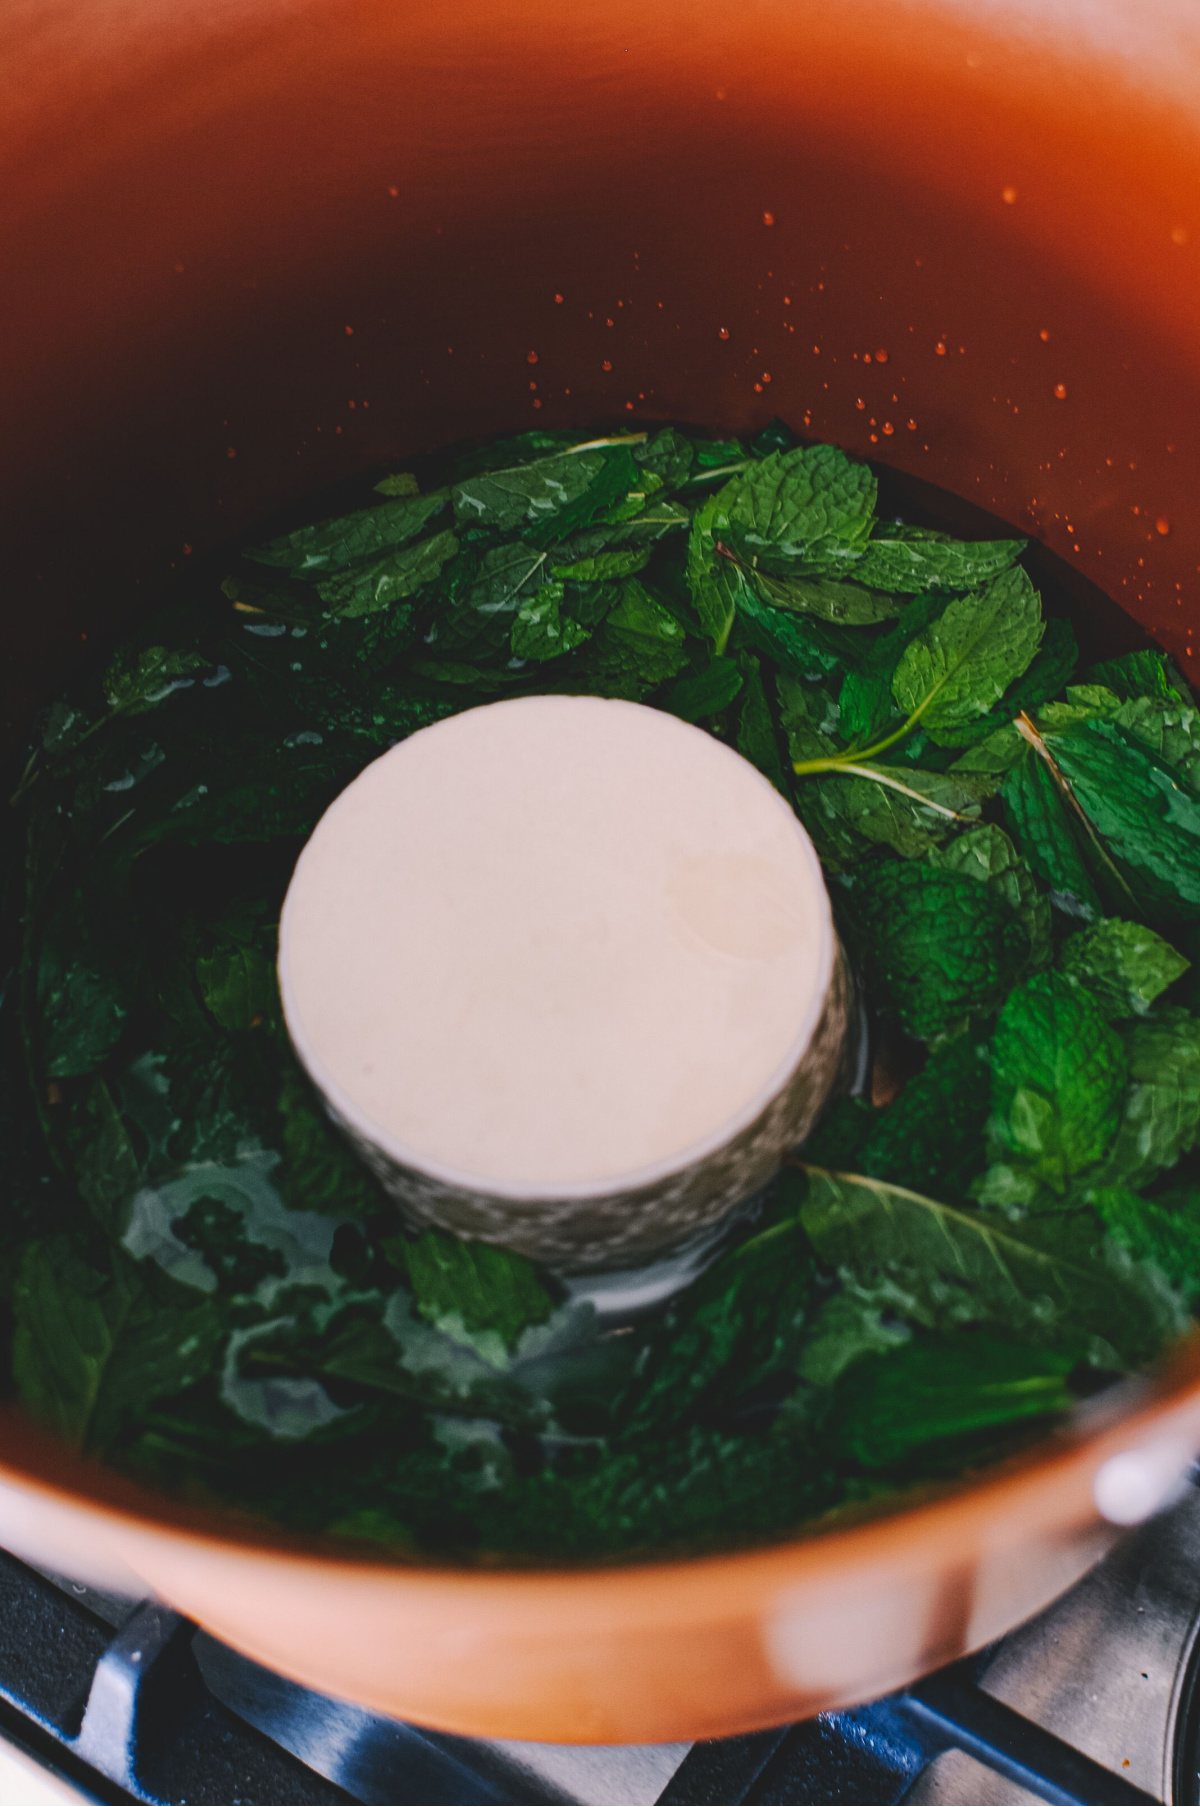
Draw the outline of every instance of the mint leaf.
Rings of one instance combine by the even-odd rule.
[[[837,1387],[831,1421],[836,1442],[866,1468],[886,1468],[910,1458],[925,1445],[943,1443],[1006,1426],[1068,1412],[1077,1403],[1066,1379],[1076,1360],[1074,1349],[1060,1354],[969,1332],[936,1341],[915,1339],[902,1348],[855,1362]]]
[[[415,476],[409,472],[398,472],[387,476],[374,486],[376,493],[389,497],[407,497],[419,495],[419,485]]]
[[[334,616],[356,618],[378,612],[414,595],[424,585],[432,581],[458,550],[458,543],[452,531],[444,530],[427,539],[402,548],[366,565],[349,567],[326,579],[318,579],[316,586],[319,595]]]
[[[1191,703],[1190,691],[1168,655],[1146,647],[1093,665],[1087,675],[1089,684],[1103,686],[1116,693],[1123,702],[1141,696],[1155,697],[1165,700],[1184,703]]]
[[[1029,938],[1031,963],[1035,966],[1045,965],[1051,953],[1051,922],[1049,901],[1038,889],[1028,866],[1007,834],[995,824],[987,823],[961,833],[953,842],[929,854],[930,864],[943,870],[959,872],[991,886],[1007,903],[1024,926]],[[947,774],[947,781],[952,781],[953,774]]]
[[[514,657],[525,660],[544,661],[574,650],[588,638],[590,630],[562,612],[564,585],[556,581],[544,585],[521,602],[512,625],[510,643]]]
[[[1060,973],[1041,973],[1011,992],[998,1018],[992,1044],[993,1104],[992,1131],[1000,1152],[1025,1164],[1040,1180],[1061,1194],[1072,1177],[1101,1158],[1116,1133],[1127,1076],[1126,1054],[1119,1036],[1107,1025],[1089,995]]]
[[[738,660],[743,680],[736,743],[739,751],[790,801],[790,786],[784,771],[773,719],[758,661],[748,654],[741,654]]]
[[[514,1350],[525,1328],[548,1320],[556,1304],[534,1263],[516,1253],[479,1241],[468,1241],[431,1229],[415,1239],[394,1237],[385,1244],[389,1256],[408,1273],[419,1314],[445,1333],[472,1341],[491,1332],[508,1352]]]
[[[929,852],[962,824],[957,818],[978,816],[978,805],[969,787],[949,775],[906,767],[875,767],[877,777],[867,778],[849,769],[802,780],[797,804],[808,826],[818,823],[838,843],[846,860],[860,856],[865,843],[888,846],[906,859]],[[796,760],[821,756],[820,748],[804,747],[799,734],[789,735]]]
[[[961,745],[960,737],[991,710],[1011,684],[1028,667],[1040,644],[1043,628],[1039,598],[1024,570],[1016,566],[980,591],[952,599],[938,619],[930,623],[903,652],[891,682],[897,704],[909,716],[920,720],[925,732],[940,745]]]
[[[1102,1014],[1109,1020],[1147,1014],[1155,1000],[1188,970],[1191,963],[1155,932],[1140,924],[1110,918],[1070,938],[1061,949],[1062,970],[1084,987]]]
[[[937,531],[889,523],[878,523],[854,572],[856,582],[886,591],[914,594],[929,591],[953,592],[978,588],[1011,567],[1025,549],[1025,540],[962,542]]]
[[[900,862],[858,869],[848,887],[849,923],[870,991],[914,1035],[928,1041],[954,1031],[969,1016],[990,1014],[1000,1004],[1011,981],[1029,957],[1027,932],[1005,900],[990,887],[958,873],[942,871],[921,862]]]
[[[37,1002],[42,1024],[41,1057],[44,1073],[52,1079],[84,1075],[99,1066],[120,1041],[129,1005],[106,949],[99,948],[85,912],[83,896],[77,892],[70,896],[46,924],[37,965]]]
[[[696,614],[702,628],[719,655],[724,652],[737,611],[739,596],[747,587],[741,573],[733,562],[718,555],[715,547],[720,536],[729,526],[729,504],[736,484],[729,483],[705,501],[693,517],[687,549],[686,580]]]
[[[1068,915],[1090,922],[1103,914],[1101,903],[1079,847],[1076,831],[1060,791],[1044,761],[1022,743],[1023,755],[1006,776],[1000,792],[1014,842],[1040,880],[1048,887],[1051,904]]]
[[[1165,763],[1178,769],[1194,789],[1200,791],[1200,712],[1190,702],[1141,696],[1128,701],[1112,712],[1112,720]]]
[[[470,661],[496,655],[508,645],[513,621],[523,600],[527,600],[544,583],[547,554],[518,539],[489,549],[475,562],[466,562],[441,615],[427,641],[439,657],[445,654]]]
[[[1189,920],[1200,916],[1200,797],[1175,770],[1154,757],[1146,748],[1111,723],[1091,721],[1070,732],[1045,736],[1047,748],[1069,781],[1080,806],[1112,852],[1134,876],[1137,889],[1149,906]]]
[[[1060,618],[1046,620],[1042,643],[1031,665],[1009,688],[993,709],[973,723],[960,728],[955,745],[973,745],[986,741],[1009,724],[1022,712],[1035,713],[1060,690],[1073,671],[1078,660],[1078,650],[1074,634],[1069,624]]]
[[[1138,1261],[1151,1262],[1193,1302],[1200,1294],[1200,1211],[1193,1193],[1174,1203],[1165,1198],[1150,1201],[1125,1188],[1114,1186],[1091,1188],[1085,1196],[1105,1224],[1113,1240]]]
[[[854,661],[853,656],[844,645],[840,630],[818,624],[815,620],[776,609],[759,600],[735,566],[731,566],[735,579],[728,593],[734,604],[739,632],[756,650],[794,676],[811,680],[843,674]]]
[[[896,707],[892,694],[892,681],[901,658],[907,649],[940,615],[947,605],[943,597],[927,596],[915,599],[904,608],[895,627],[871,643],[860,665],[847,674],[839,699],[844,737],[859,744],[869,744],[896,716]]]
[[[626,447],[554,455],[518,466],[468,477],[452,485],[451,494],[456,522],[463,526],[487,526],[504,533],[526,527],[544,544],[544,532],[556,539],[587,523],[635,484],[636,469]]]
[[[411,489],[385,491],[397,499],[334,520],[308,526],[250,551],[248,556],[259,563],[278,567],[301,577],[314,577],[358,563],[405,545],[422,531],[430,518],[445,506],[448,492],[440,490],[423,497],[415,495],[415,481],[406,475],[385,482],[407,482]]]
[[[197,983],[206,1006],[221,1027],[231,1031],[248,1030],[267,1018],[277,1015],[279,1007],[276,977],[272,962],[257,946],[243,943],[229,943],[198,959],[196,969]]]
[[[77,1448],[104,1449],[127,1419],[151,1400],[182,1390],[213,1370],[223,1330],[220,1313],[211,1298],[196,1306],[194,1292],[134,1263],[118,1249],[110,1249],[94,1263],[81,1252],[75,1237],[57,1235],[28,1245],[20,1267],[14,1297],[13,1374],[20,1399],[32,1415]]]
[[[153,708],[174,691],[191,687],[195,681],[194,674],[207,668],[209,661],[197,652],[153,646],[140,652],[125,648],[115,655],[104,676],[103,687],[106,699],[113,711],[129,715],[143,714]]]
[[[687,658],[685,631],[678,621],[636,577],[622,584],[620,598],[594,636],[583,657],[585,675],[582,686],[598,693],[637,701],[679,672]]]
[[[667,427],[654,434],[643,444],[633,447],[632,456],[639,470],[652,472],[668,490],[677,488],[684,482],[692,471],[695,455],[691,442],[675,428]]]
[[[799,1215],[820,1261],[838,1272],[851,1295],[876,1304],[887,1301],[898,1315],[926,1329],[948,1331],[974,1323],[1026,1338],[1033,1347],[1062,1348],[1076,1358],[1089,1343],[1116,1350],[1135,1365],[1151,1359],[1183,1320],[1176,1303],[1147,1277],[1131,1274],[1127,1263],[1109,1261],[1097,1238],[1090,1243],[1079,1213],[1065,1213],[1059,1219],[1018,1221],[977,1209],[960,1211],[925,1196],[879,1180],[809,1168],[809,1191]]]
[[[848,626],[872,625],[897,616],[903,607],[899,598],[863,587],[859,582],[838,581],[824,578],[773,577],[764,572],[755,572],[754,582],[765,600],[774,607],[811,615],[821,620]]]
[[[579,583],[607,582],[635,574],[644,568],[652,555],[652,547],[636,548],[626,547],[603,551],[565,563],[554,563],[555,580],[567,580]]]
[[[798,574],[841,575],[861,557],[870,531],[876,500],[876,480],[867,466],[852,461],[834,446],[818,445],[773,453],[735,480],[727,503],[731,536],[739,553],[766,569]]]
[[[853,1156],[854,1171],[933,1196],[966,1199],[969,1182],[984,1165],[984,1130],[991,1108],[991,1074],[987,1044],[970,1035],[958,1037],[932,1053],[924,1069],[909,1080],[897,1098],[883,1110],[868,1113],[863,1137]],[[815,1149],[810,1158],[821,1163]]]
[[[714,658],[699,672],[686,675],[678,680],[662,699],[661,707],[687,721],[696,722],[725,710],[742,688],[743,676],[736,660],[727,658]]]
[[[1200,1133],[1200,1023],[1180,1009],[1165,1009],[1145,1019],[1133,1021],[1122,1029],[1130,1076],[1116,1138],[1109,1155],[1094,1177],[1095,1184],[1122,1184],[1134,1189],[1142,1188],[1160,1172],[1171,1167],[1195,1145]]]

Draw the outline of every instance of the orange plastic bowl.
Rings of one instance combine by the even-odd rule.
[[[280,504],[378,463],[449,442],[531,427],[677,419],[746,431],[778,413],[799,429],[953,490],[1040,539],[1113,596],[1189,667],[1197,618],[1196,418],[1200,418],[1200,25],[1172,0],[846,0],[834,9],[815,0],[613,0],[600,12],[535,0],[462,0],[452,10],[391,0],[15,1],[0,69],[0,307],[5,343],[3,688],[12,733],[68,663],[184,561],[247,528]],[[999,1472],[877,1518],[741,1555],[538,1574],[381,1563],[167,1503],[66,1454],[10,1411],[0,1418],[0,1540],[77,1573],[153,1588],[240,1648],[307,1683],[453,1731],[560,1740],[665,1740],[743,1731],[872,1693],[998,1634],[1074,1580],[1105,1542],[1093,1486],[1102,1464],[1131,1451],[1166,1477],[1200,1444],[1200,1360],[1187,1349],[1171,1373]]]

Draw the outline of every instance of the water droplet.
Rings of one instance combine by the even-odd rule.
[[[761,378],[763,384],[770,384],[772,379],[769,372],[763,371]]]
[[[917,424],[914,418],[910,418],[906,423],[908,430],[915,430]]]
[[[1011,205],[1015,203],[1018,197],[1018,191],[1013,185],[1006,185],[1001,192],[1002,201],[1006,204]]]
[[[947,355],[947,347],[944,340],[938,340],[935,347],[936,355],[941,356]]]
[[[884,421],[882,428],[883,433],[889,436],[894,433],[894,425],[889,421]]]
[[[1068,391],[1065,383],[1060,382],[1055,384],[1053,392],[1056,399],[1063,400],[1067,398]]]
[[[715,90],[715,98],[719,101],[724,101],[726,98],[727,91],[723,88]]]
[[[632,401],[627,401],[625,404],[625,409],[628,411],[633,411],[634,405]]]
[[[764,211],[762,217],[763,224],[769,227],[775,225],[775,217],[773,213],[769,211]]]
[[[760,382],[755,382],[753,386],[755,393],[763,393],[763,384]]]
[[[723,340],[728,340],[730,336],[729,329],[725,327],[718,328],[718,337]]]
[[[877,444],[879,440],[879,435],[875,432],[871,432],[869,435],[870,443]]]
[[[872,361],[872,355],[869,351],[863,354],[863,361],[869,365]],[[857,358],[858,354],[852,354]]]
[[[532,404],[535,409],[540,409],[542,405],[541,400],[535,397]]]
[[[610,372],[612,369],[612,363],[608,360],[604,360],[602,364],[602,369],[606,372]]]
[[[1171,530],[1171,524],[1169,519],[1165,516],[1159,515],[1155,522],[1155,527],[1158,534],[1162,536],[1168,535]]]
[[[233,446],[229,446],[226,453],[227,459],[232,459],[236,458],[236,450]]]
[[[783,298],[783,304],[786,306],[791,304],[791,297],[785,295]]]
[[[1049,341],[1050,337],[1050,333],[1048,329],[1044,328],[1039,330],[1039,338],[1044,343]]]
[[[397,185],[389,185],[388,189],[388,193],[390,197],[394,198],[398,197],[399,189]]]
[[[354,336],[354,327],[348,324],[344,327],[345,336]]]
[[[534,381],[530,381],[529,387],[531,392],[536,392],[538,387],[537,383]]]
[[[531,350],[526,355],[526,362],[530,365],[537,365],[539,358],[537,351]]]
[[[1187,227],[1180,225],[1176,225],[1172,230],[1170,235],[1172,243],[1177,246],[1181,246],[1187,243],[1189,238],[1189,233]]]
[[[605,325],[611,329],[614,325],[614,321],[612,317],[606,317]]]
[[[555,304],[561,305],[564,300],[564,296],[560,293],[555,293],[554,298]]]
[[[877,349],[874,355],[876,363],[885,364],[888,362],[889,355],[886,349]]]
[[[857,398],[855,404],[857,409],[864,410],[866,405],[863,398]]]

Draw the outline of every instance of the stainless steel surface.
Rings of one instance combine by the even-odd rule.
[[[1066,1596],[1006,1639],[981,1679],[984,1690],[1163,1802],[1172,1800],[1174,1742],[1180,1695],[1200,1615],[1200,1491],[1192,1489],[1177,1506],[1124,1539],[1110,1555]],[[951,1751],[925,1771],[907,1797],[914,1802],[1024,1803],[1032,1798],[959,1753]]]

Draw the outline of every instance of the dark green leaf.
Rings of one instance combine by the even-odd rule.
[[[667,427],[654,434],[644,443],[632,449],[633,460],[642,471],[649,471],[659,478],[666,489],[675,489],[686,480],[693,467],[694,453],[692,444],[675,428]]]
[[[908,716],[919,718],[926,733],[939,744],[956,745],[963,730],[970,729],[991,710],[1011,684],[1029,666],[1040,644],[1043,630],[1039,597],[1024,570],[1017,566],[991,582],[984,590],[952,599],[940,616],[917,635],[901,655],[891,682],[897,704]]]
[[[198,652],[153,646],[140,652],[126,649],[118,653],[109,665],[104,678],[104,693],[111,708],[124,714],[141,714],[153,708],[174,691],[191,687],[195,681],[195,674],[208,666],[209,661]]]
[[[686,660],[685,631],[673,615],[635,578],[622,584],[620,602],[611,610],[584,653],[585,686],[600,694],[639,700],[679,671]]]
[[[937,1197],[966,1198],[969,1182],[985,1165],[984,1130],[991,1107],[991,1076],[987,1046],[970,1035],[954,1039],[932,1054],[924,1069],[909,1081],[897,1099],[881,1111],[869,1113],[862,1127],[866,1130],[852,1156],[855,1171]],[[829,1164],[816,1149],[808,1157],[820,1164]]]
[[[743,677],[736,743],[739,752],[759,769],[782,794],[790,800],[790,787],[784,769],[771,710],[758,661],[748,654],[741,654],[739,661]]]
[[[969,1016],[989,1014],[998,1007],[1012,979],[1028,958],[1030,942],[1020,921],[1003,898],[974,879],[917,862],[898,861],[859,870],[848,898],[855,948],[865,968],[868,987],[881,1004],[895,1012],[908,1032],[929,1041],[954,1030]]]
[[[525,1328],[548,1320],[555,1303],[537,1268],[528,1258],[483,1242],[464,1240],[432,1229],[415,1239],[394,1238],[386,1245],[394,1261],[408,1272],[419,1313],[445,1333],[476,1344],[482,1336],[498,1339],[506,1351],[514,1350]]]
[[[1086,1198],[1102,1219],[1114,1241],[1138,1261],[1150,1261],[1193,1302],[1200,1294],[1200,1212],[1193,1194],[1173,1204],[1164,1199],[1148,1201],[1126,1188],[1114,1186],[1089,1189]]]
[[[1200,1133],[1200,1023],[1180,1009],[1164,1009],[1148,1018],[1131,1022],[1123,1031],[1128,1063],[1129,1081],[1115,1143],[1094,1182],[1141,1188],[1195,1146]]]
[[[930,591],[951,592],[970,590],[986,584],[1013,565],[1027,545],[1023,540],[964,542],[932,530],[891,523],[878,523],[855,569],[855,581],[885,591],[913,594]]]
[[[444,530],[427,539],[419,541],[366,564],[351,566],[334,576],[317,582],[318,593],[334,615],[351,618],[369,615],[415,595],[420,588],[434,579],[458,550],[458,543],[452,531]]]
[[[1028,866],[1004,831],[995,824],[987,823],[968,829],[949,844],[930,854],[930,864],[945,870],[959,872],[989,885],[1004,899],[1022,922],[1029,937],[1031,962],[1035,967],[1045,964],[1051,953],[1051,925],[1049,901],[1038,889]]]
[[[743,677],[736,660],[727,658],[714,658],[699,672],[686,675],[677,681],[663,697],[661,707],[689,722],[696,722],[726,709],[742,688]]]
[[[427,637],[437,657],[448,654],[454,659],[472,660],[498,653],[508,645],[512,624],[522,601],[528,599],[545,581],[546,554],[518,539],[490,549],[476,563],[468,562],[437,625],[435,634]]]
[[[572,651],[588,638],[589,630],[570,617],[562,614],[563,584],[556,581],[545,585],[522,600],[512,625],[510,643],[514,657],[524,660],[544,661]]]
[[[1187,971],[1191,963],[1146,926],[1113,918],[1071,937],[1063,946],[1061,960],[1063,971],[1083,986],[1103,1015],[1111,1019],[1147,1014],[1154,1001]]]
[[[821,620],[852,627],[876,624],[899,615],[903,606],[899,598],[863,587],[859,582],[839,581],[825,578],[773,577],[765,572],[755,573],[754,581],[765,600],[774,607],[811,615]]]
[[[999,1015],[993,1040],[993,1133],[1002,1154],[1027,1166],[1039,1180],[1062,1193],[1073,1176],[1102,1158],[1117,1130],[1128,1065],[1120,1037],[1108,1026],[1087,993],[1061,973],[1038,974],[1012,991]]]
[[[451,491],[456,522],[463,526],[487,526],[505,533],[524,527],[545,545],[544,530],[556,539],[594,519],[598,513],[635,484],[636,470],[627,448],[619,447],[558,454],[523,465],[469,477],[454,484]]]
[[[1034,872],[1048,888],[1052,904],[1069,915],[1090,922],[1102,914],[1102,906],[1079,847],[1076,829],[1060,790],[1043,760],[1026,747],[1004,780],[1000,791],[1013,841]]]
[[[399,479],[385,479],[388,484],[399,482],[413,486],[402,490],[377,488],[398,498],[340,518],[303,528],[250,552],[249,556],[260,563],[275,566],[305,577],[316,576],[358,564],[405,545],[421,533],[429,519],[447,504],[447,492],[443,489],[422,497],[415,494],[415,481],[406,474]]]
[[[1124,701],[1141,696],[1146,696],[1191,704],[1190,690],[1167,654],[1147,648],[1118,656],[1091,666],[1086,677],[1090,684],[1104,686],[1113,691]]]
[[[731,533],[738,551],[772,571],[837,576],[846,573],[863,554],[874,515],[877,482],[867,466],[853,462],[834,446],[820,445],[771,454],[734,481],[727,503]]]

